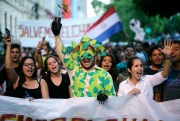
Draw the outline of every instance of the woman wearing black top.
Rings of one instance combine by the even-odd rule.
[[[8,78],[12,84],[13,86],[13,96],[20,98],[27,98],[31,97],[36,99],[37,98],[49,98],[48,87],[46,81],[43,79],[38,79],[37,76],[37,71],[34,58],[26,56],[22,58],[19,64],[20,71],[19,74],[12,68],[11,57],[10,55],[11,51],[11,40],[10,43],[5,35],[5,41],[7,46],[6,49],[5,62],[5,66]]]
[[[46,59],[45,60],[44,64],[46,65],[44,65],[45,73],[43,75],[43,79],[45,79],[48,85],[49,90],[49,94],[50,98],[61,98],[65,99],[70,98],[70,92],[69,94],[70,86],[70,82],[69,77],[67,73],[66,74],[62,74],[61,71],[61,64],[59,58],[53,55],[48,55]]]

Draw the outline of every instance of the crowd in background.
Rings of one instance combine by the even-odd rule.
[[[1,95],[18,97],[21,98],[25,98],[24,93],[25,91],[27,96],[31,94],[30,96],[34,98],[66,98],[66,99],[71,97],[70,88],[70,80],[66,69],[53,47],[51,47],[44,37],[38,44],[36,49],[29,51],[30,49],[22,49],[19,44],[13,43],[5,42],[5,48],[4,63],[0,70],[0,91]],[[147,42],[135,41],[126,45],[113,45],[109,43],[104,45],[106,54],[106,56],[99,57],[96,61],[97,65],[105,70],[111,75],[116,94],[116,96],[120,96],[118,94],[121,86],[119,86],[123,81],[127,80],[129,76],[128,69],[128,61],[134,56],[141,60],[143,68],[143,72],[138,72],[147,75],[154,75],[162,71],[165,66],[165,59],[170,60],[172,64],[171,69],[167,78],[164,82],[159,85],[153,87],[153,99],[158,102],[176,99],[180,99],[180,37],[172,38],[173,45],[171,55],[171,57],[165,57],[164,53],[160,50],[164,48],[164,39],[160,40],[157,44],[154,43],[150,44]],[[138,89],[133,93],[140,93]],[[28,79],[33,80],[28,82]]]

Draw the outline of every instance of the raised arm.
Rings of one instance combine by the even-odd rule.
[[[41,48],[42,42],[40,41],[37,46],[34,57],[36,61],[36,68],[38,69],[43,68],[43,61],[41,53]]]
[[[164,46],[163,50],[160,48],[159,48],[163,53],[165,57],[164,67],[162,73],[161,73],[164,78],[165,78],[169,75],[171,63],[171,56],[172,46],[172,42],[169,40],[165,40],[164,42]]]
[[[63,46],[61,38],[59,36],[55,36],[55,45],[54,49],[60,59],[63,64],[64,64],[64,60],[62,59],[64,59],[64,55],[62,54],[62,50]]]
[[[10,42],[7,40],[12,38],[9,38],[5,35],[4,39],[7,47],[6,46],[5,61],[5,66],[8,78],[13,85],[13,88],[16,88],[18,84],[19,76],[12,67],[11,56],[11,40]]]
[[[55,18],[52,23],[51,25],[51,29],[55,37],[54,41],[55,39],[55,45],[54,49],[59,57],[61,61],[62,62],[63,62],[62,47],[63,47],[61,38],[60,37],[60,33],[62,25],[61,22],[61,18],[59,17],[55,17]]]
[[[59,17],[55,17],[55,19],[52,23],[51,29],[53,33],[55,36],[55,46],[54,48],[58,56],[63,64],[66,68],[68,70],[73,70],[76,64],[75,61],[77,61],[73,59],[70,54],[67,53],[66,49],[62,43],[62,41],[60,37],[60,32],[62,24],[61,24],[59,19],[57,18]]]

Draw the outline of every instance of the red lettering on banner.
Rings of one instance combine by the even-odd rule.
[[[38,33],[38,28],[37,31],[35,25],[33,28],[35,38],[36,36],[37,38],[39,31]],[[30,32],[31,33],[31,29],[30,27]],[[32,38],[33,36],[32,35],[30,34],[31,36]]]
[[[147,119],[143,119],[142,121],[149,121]]]
[[[123,118],[123,120],[121,121],[127,121],[127,118]]]
[[[73,118],[70,120],[75,121],[87,121],[85,119],[79,118]]]
[[[22,25],[19,25],[18,30],[19,28],[19,36],[21,37],[36,38],[43,38],[44,36],[53,37],[53,35],[50,27],[38,26],[39,27],[34,26],[30,26],[30,27]]]
[[[45,31],[44,35],[47,36],[47,34],[49,38],[52,37],[53,37],[53,35],[50,27],[45,27],[45,28],[44,32]]]
[[[28,117],[26,117],[25,121],[32,121],[32,118]]]
[[[64,118],[59,118],[51,120],[52,121],[66,121],[66,120],[65,116]]]
[[[23,121],[24,120],[19,120],[24,118],[20,117],[19,116],[20,119],[18,119],[17,115],[11,114],[3,114],[5,115],[1,115],[0,120],[0,121],[13,120]]]
[[[72,38],[81,37],[88,28],[90,25],[88,24],[84,24],[80,25],[76,25],[68,26],[63,26],[61,30],[61,37],[64,38]]]
[[[41,26],[39,27],[38,28],[39,33],[38,37],[43,38],[44,36],[43,37],[44,33],[44,32],[41,30],[45,28]],[[43,35],[42,36],[42,34],[43,34]]]
[[[52,30],[51,32],[51,27],[41,26],[31,26],[19,25],[18,27],[19,33],[19,37],[36,38],[43,38],[45,36],[51,38],[53,37]],[[63,26],[61,30],[61,37],[64,38],[74,38],[81,37],[83,35],[90,25],[91,24],[74,24],[76,25],[67,26]]]
[[[29,35],[28,29],[27,25],[24,30],[23,36],[28,35]]]
[[[22,115],[7,114],[2,114],[4,115],[0,115],[0,121],[5,121],[9,120],[18,121],[48,121],[44,119],[43,120],[33,119],[29,117]],[[94,121],[91,119],[87,120],[82,118],[72,118],[69,120],[74,121]],[[67,121],[67,118],[65,117],[61,117],[61,118],[52,119],[49,121]],[[118,121],[118,119],[108,119],[105,121]],[[122,117],[121,121],[127,121],[127,118],[126,117]],[[133,118],[130,120],[134,121],[137,121],[137,118]],[[148,119],[142,119],[142,121],[148,121]],[[159,120],[157,121],[161,121],[163,120]],[[129,118],[128,119],[129,121]]]
[[[23,26],[21,25],[18,26],[19,32],[19,36],[22,37],[23,35]]]
[[[88,29],[87,26],[88,25],[82,24],[84,25],[79,25],[79,35],[83,35],[86,30]]]
[[[26,117],[25,120],[22,121],[48,121],[44,119],[45,120],[39,120],[37,119],[35,120],[29,117]]]
[[[71,30],[72,36],[73,37],[78,37],[79,36],[77,32],[76,34],[75,32],[78,28],[78,25],[73,25]]]
[[[67,31],[68,27],[66,26],[65,28],[65,26],[61,28],[61,36],[62,38],[68,35],[66,35],[67,33]]]

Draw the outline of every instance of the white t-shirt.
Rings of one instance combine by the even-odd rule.
[[[168,78],[164,78],[161,74],[161,72],[159,72],[153,75],[148,75],[142,76],[139,82],[135,85],[131,82],[130,83],[129,78],[120,83],[118,92],[118,96],[122,96],[126,95],[132,90],[135,88],[138,88],[139,89],[141,94],[147,95],[147,96],[152,98],[153,100],[153,86],[159,85],[161,83],[167,79]]]

